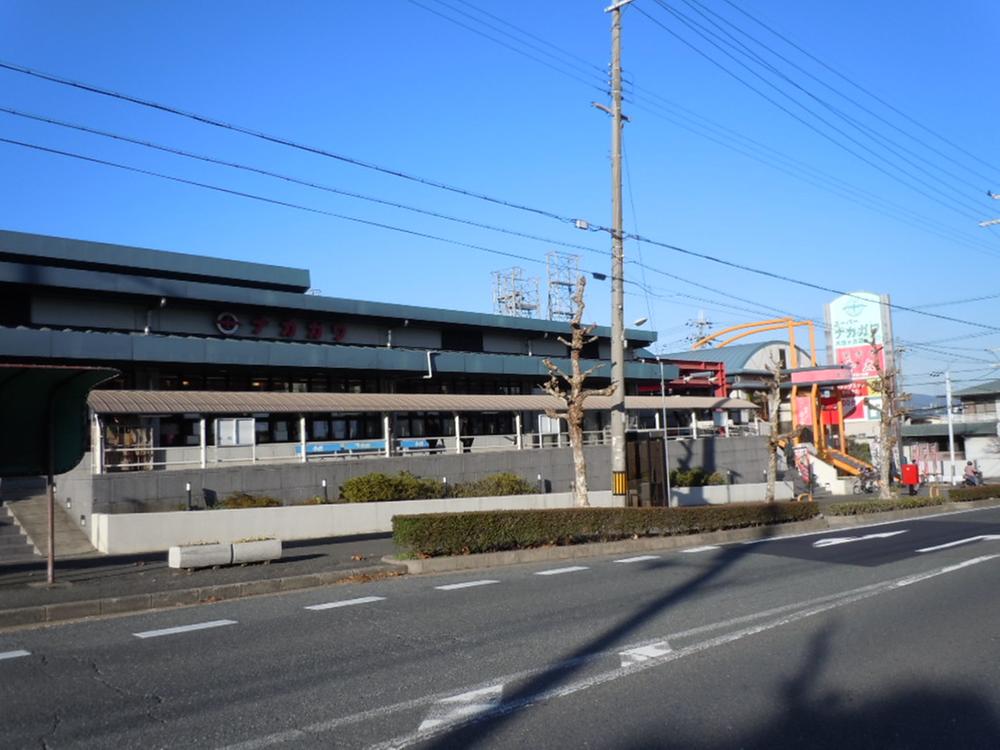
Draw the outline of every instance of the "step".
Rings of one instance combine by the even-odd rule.
[[[46,552],[48,544],[48,499],[46,495],[35,495],[26,499],[5,502],[4,506],[9,516],[13,516],[17,524],[26,537],[30,548],[31,543],[40,552]],[[54,507],[55,552],[57,558],[93,554],[97,554],[89,539],[57,501]]]

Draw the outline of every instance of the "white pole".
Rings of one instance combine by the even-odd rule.
[[[456,453],[461,454],[462,452],[461,436],[460,421],[460,415],[455,413],[454,417],[454,421],[456,445]]]
[[[952,408],[952,393],[950,375],[950,371],[945,371],[946,401],[948,431],[949,447],[949,467],[950,483],[955,484],[957,479],[955,469],[955,458],[954,435],[953,417]]]
[[[207,464],[206,420],[204,416],[199,417],[199,440],[200,462],[201,468],[206,468]]]
[[[391,416],[388,414],[383,414],[383,433],[385,446],[384,451],[384,455],[389,458],[392,454],[392,442],[393,438],[391,426]]]
[[[691,413],[691,425],[692,439],[698,439],[697,418],[697,414],[694,410]]]
[[[306,463],[307,459],[307,455],[306,451],[307,447],[306,442],[306,419],[305,415],[300,415],[299,423],[301,458],[301,463]]]
[[[515,417],[516,441],[516,446],[517,450],[522,450],[523,448],[522,419],[521,414],[516,412]]]
[[[666,407],[664,374],[662,362],[658,356],[657,361],[659,365],[660,377],[662,426],[664,457],[664,489],[665,493],[664,502],[667,507],[671,506],[672,496],[672,491],[670,481],[670,463],[669,456],[667,410]]]
[[[94,446],[94,461],[93,465],[95,474],[104,474],[104,457],[105,445],[102,421],[99,414],[94,414],[93,438],[92,442]]]

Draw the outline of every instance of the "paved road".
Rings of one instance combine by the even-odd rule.
[[[417,747],[729,748],[733,747],[1000,748],[1000,510],[992,509],[722,548],[491,569],[470,574],[395,579],[33,630],[0,633],[0,733],[4,747],[226,747],[230,748]]]

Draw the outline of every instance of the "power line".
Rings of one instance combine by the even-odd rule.
[[[445,214],[330,186],[321,184],[280,173],[236,162],[225,160],[119,134],[0,106],[0,112],[14,116],[78,131],[144,147],[171,154],[220,166],[228,167],[343,196],[370,202],[462,224],[532,240],[605,255],[611,253],[578,244],[566,242]]]
[[[639,7],[635,7],[638,12],[730,76],[794,119],[822,137],[878,171],[942,206],[971,219],[977,219],[976,209],[969,210],[946,204],[951,198],[941,199],[910,183],[904,181],[884,167],[846,145],[744,79]],[[663,9],[707,42],[764,83],[821,122],[828,128],[874,157],[887,163],[897,171],[935,191],[938,189],[894,164],[843,130],[815,112],[740,60],[709,38],[684,16],[660,0],[653,0]]]
[[[792,40],[736,4],[731,0],[724,0],[727,4],[746,17],[780,39],[844,81],[895,113],[956,150],[970,157],[977,162],[995,171],[1000,171],[1000,168],[986,162],[980,158],[906,114],[881,97],[846,76],[816,56],[806,50]]]
[[[886,139],[876,131],[844,113],[824,100],[814,96],[803,88],[794,83],[791,79],[737,40],[708,16],[712,16],[817,83],[898,132],[909,137],[953,164],[981,178],[991,185],[991,179],[966,167],[911,134],[831,85],[720,14],[710,9],[699,0],[682,0],[691,8],[743,49],[757,61],[807,94],[860,129],[864,129],[884,143]],[[961,176],[924,158],[901,144],[895,144],[901,149],[957,180],[965,182]],[[974,191],[978,191],[982,185],[973,185],[966,182]]]
[[[291,140],[229,123],[196,113],[189,112],[164,104],[66,78],[8,62],[0,61],[0,68],[32,77],[178,116],[228,131],[236,132],[268,142],[292,148],[403,179],[419,184],[513,209],[542,216],[566,223],[575,223],[576,219],[550,211],[520,204],[415,175]],[[591,225],[593,231],[608,231],[608,228]]]

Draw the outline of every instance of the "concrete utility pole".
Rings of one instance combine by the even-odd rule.
[[[604,10],[612,14],[611,111],[612,121],[612,321],[611,362],[611,384],[614,389],[610,416],[611,424],[612,486],[613,496],[626,495],[627,481],[625,447],[625,429],[624,326],[622,196],[621,153],[622,118],[621,105],[621,9],[632,1],[621,0]]]
[[[949,483],[956,484],[954,433],[952,405],[952,391],[950,375],[950,371],[946,370],[945,373],[946,399],[949,451]]]

